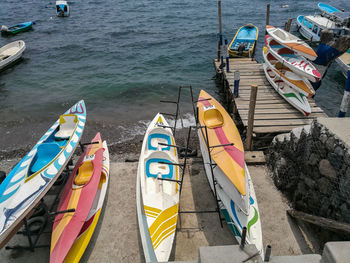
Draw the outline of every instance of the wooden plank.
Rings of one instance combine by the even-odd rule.
[[[264,164],[266,163],[266,160],[263,151],[245,151],[244,154],[245,161],[247,165],[251,165]]]
[[[277,103],[275,104],[258,104],[256,105],[256,109],[275,109],[275,112],[280,110],[281,109],[293,109],[295,108],[286,103]],[[248,110],[248,104],[241,104],[237,105],[237,102],[236,105],[239,110],[244,109]],[[313,110],[313,107],[311,107],[311,110]]]
[[[303,126],[305,125],[292,125],[290,126],[277,126],[259,127],[254,127],[253,132],[257,134],[275,133],[285,133],[290,132],[292,129]]]
[[[309,124],[314,120],[310,119],[279,119],[275,120],[254,120],[254,127],[265,126],[281,126],[300,125],[305,125]],[[242,121],[245,127],[246,126],[248,125],[248,121],[246,120],[242,120]]]
[[[312,224],[335,231],[336,231],[343,234],[344,233],[350,234],[350,224],[345,223],[326,218],[309,214],[299,211],[292,209],[294,210],[287,210],[288,214],[293,217]]]
[[[300,113],[295,108],[287,109],[280,109],[276,110],[276,108],[274,109],[257,109],[255,110],[255,114],[279,114],[295,112]],[[317,108],[315,108],[311,114],[310,116],[314,115],[312,114],[315,113],[324,113],[321,109]],[[248,114],[248,109],[239,109],[239,113],[242,114]]]
[[[299,112],[289,112],[291,113],[272,114],[255,114],[254,118],[256,119],[254,120],[263,120],[282,119],[310,119],[310,117],[306,116]],[[240,113],[240,116],[242,120],[247,120],[248,118],[248,114],[244,114]],[[313,117],[324,117],[324,113],[315,113],[314,112]]]
[[[268,100],[257,100],[257,105],[262,104],[282,104],[286,103],[286,101],[282,99],[272,99]],[[239,99],[236,98],[235,101],[238,108],[242,108],[240,107],[243,106],[247,104],[249,104],[249,100]],[[318,106],[314,103],[316,102],[309,102],[310,107],[316,107]]]

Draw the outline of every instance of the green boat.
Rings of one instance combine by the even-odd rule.
[[[31,29],[34,22],[28,21],[30,22],[26,22],[9,27],[2,25],[1,30],[1,34],[6,35],[14,35],[18,33],[27,31]]]

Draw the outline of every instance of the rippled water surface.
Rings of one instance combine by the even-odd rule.
[[[173,111],[172,106],[159,104],[160,99],[175,99],[178,85],[193,85],[196,97],[200,89],[205,89],[214,94],[220,92],[215,84],[212,60],[216,55],[218,25],[216,0],[168,0],[156,1],[152,0],[128,1],[117,0],[93,1],[70,1],[71,15],[67,18],[59,18],[55,16],[55,1],[1,0],[0,17],[0,24],[12,25],[26,21],[35,20],[34,30],[11,37],[0,37],[0,46],[22,38],[26,42],[27,48],[21,62],[0,74],[0,149],[20,148],[23,143],[33,144],[57,117],[78,100],[84,99],[87,105],[88,115],[87,131],[90,137],[99,129],[111,143],[131,138],[136,134],[142,134],[149,120],[159,111]],[[222,0],[223,16],[223,29],[225,38],[232,39],[235,30],[242,24],[252,23],[260,27],[260,34],[256,58],[261,61],[266,2],[271,2],[271,24],[282,26],[289,17],[295,17],[300,14],[311,14],[316,11],[317,1],[232,1]],[[316,97],[316,101],[330,116],[336,116],[346,81],[334,63]],[[331,1],[334,6],[350,9],[350,2],[343,0]],[[183,112],[190,111],[190,105],[186,103]],[[281,3],[288,4],[288,8],[282,8]]]

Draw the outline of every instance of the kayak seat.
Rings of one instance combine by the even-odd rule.
[[[158,176],[161,176],[163,178],[171,179],[173,176],[173,165],[169,164],[172,162],[168,160],[160,158],[151,158],[146,161],[146,165],[145,170],[146,168],[146,173],[147,177],[151,177],[158,178]],[[168,164],[158,163],[161,162],[170,163]]]
[[[224,124],[224,120],[222,115],[219,110],[218,110],[214,108],[204,111],[204,117],[203,117],[205,125],[209,128],[213,128],[220,127]]]
[[[148,150],[157,150],[158,148],[158,143],[165,143],[169,145],[171,144],[171,140],[169,135],[161,133],[153,133],[148,136]],[[170,150],[170,146],[166,146],[160,145],[162,151],[168,151]]]
[[[59,119],[59,131],[55,134],[55,138],[58,139],[69,139],[74,132],[75,128],[77,124],[78,120],[77,116],[74,114],[64,114],[66,115],[61,115]]]
[[[40,144],[37,148],[36,156],[34,157],[34,161],[31,166],[30,171],[31,173],[35,173],[42,169],[45,166],[51,162],[57,155],[61,150],[61,149],[58,144],[54,143],[42,143],[44,144]]]
[[[93,173],[93,164],[91,160],[81,163],[83,164],[79,167],[78,172],[74,180],[74,184],[78,186],[81,186],[87,184],[90,180]]]

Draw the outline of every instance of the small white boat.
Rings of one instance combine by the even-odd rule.
[[[12,63],[18,60],[22,55],[26,47],[25,43],[23,40],[19,40],[10,43],[0,48],[0,70],[1,70]]]
[[[312,97],[315,93],[315,92],[310,82],[305,78],[297,74],[296,74],[287,67],[286,67],[284,63],[279,62],[276,57],[271,54],[267,47],[263,47],[263,55],[265,63],[267,63],[270,68],[274,69],[275,73],[278,75],[290,86],[299,92],[304,94],[305,96]]]
[[[349,50],[342,55],[336,59],[337,64],[339,65],[345,78],[347,78],[348,71],[350,70],[350,49],[347,49]]]
[[[320,81],[321,75],[318,70],[314,67],[312,63],[302,56],[298,55],[292,50],[288,48],[281,45],[271,37],[267,35],[265,38],[265,44],[273,55],[276,58],[282,63],[294,72],[308,79],[313,82]]]
[[[69,16],[69,6],[67,2],[68,1],[63,1],[59,0],[61,1],[56,1],[56,8],[57,16],[60,17],[65,17]]]
[[[284,99],[290,104],[302,113],[307,116],[311,113],[311,108],[308,101],[306,96],[302,93],[299,92],[294,89],[278,75],[274,69],[268,66],[266,62],[262,64],[264,65],[263,66],[266,77],[275,90],[280,94],[283,99]]]
[[[303,56],[310,60],[315,60],[317,56],[315,52],[309,45],[299,38],[284,30],[280,28],[277,28],[273,26],[267,25],[266,28],[267,33],[272,37],[279,43],[282,45],[291,49],[298,54]]]
[[[175,234],[178,215],[179,199],[179,186],[177,182],[180,178],[178,163],[178,154],[176,148],[169,145],[175,145],[175,140],[171,129],[163,126],[169,126],[162,114],[158,113],[150,124],[147,130],[144,138],[138,166],[136,192],[137,211],[140,235],[146,262],[164,262],[168,261],[173,245]]]

